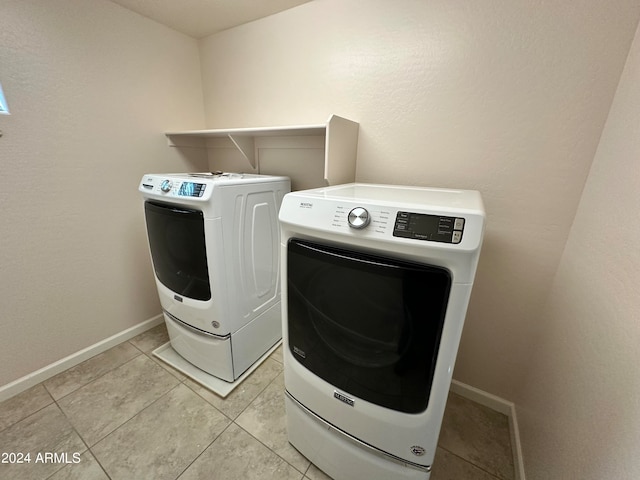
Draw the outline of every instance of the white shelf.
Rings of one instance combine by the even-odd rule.
[[[197,137],[202,138],[223,137],[228,135],[249,136],[257,136],[312,135],[316,135],[324,133],[328,124],[319,124],[317,125],[283,126],[271,127],[244,128],[224,129],[196,130],[189,131],[171,132],[165,133],[169,137]]]
[[[223,129],[196,130],[165,133],[170,146],[180,148],[206,148],[208,152],[209,165],[212,170],[227,170],[227,168],[216,168],[218,164],[226,165],[230,164],[242,171],[250,170],[257,173],[287,175],[291,177],[293,188],[297,185],[303,187],[341,184],[355,182],[355,172],[359,124],[352,121],[332,114],[325,124],[289,126]],[[296,149],[301,151],[299,162],[311,161],[318,156],[314,152],[320,150],[323,174],[321,179],[317,174],[311,174],[315,168],[306,169],[304,165],[298,165],[295,151],[285,152]],[[268,149],[277,150],[281,153],[277,160],[271,162],[266,154],[263,163],[259,154]],[[244,165],[238,163],[238,159],[229,152],[229,148],[239,153]]]

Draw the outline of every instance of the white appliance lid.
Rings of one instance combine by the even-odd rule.
[[[369,201],[376,203],[392,204],[396,206],[423,206],[427,205],[432,206],[478,210],[485,211],[479,192],[472,190],[462,190],[438,188],[357,183],[348,184],[321,188],[298,192],[299,194],[330,199],[345,199],[357,201]]]

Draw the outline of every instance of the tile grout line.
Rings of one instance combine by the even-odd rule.
[[[52,398],[49,392],[45,387],[45,392],[49,395],[52,401],[38,409],[22,417],[18,420],[0,430],[0,434],[11,428],[15,425],[21,422],[35,414],[50,406],[56,402],[56,400]],[[34,388],[41,384],[37,384],[30,388]]]
[[[176,480],[195,462],[232,424],[247,434],[252,438],[262,445],[270,452],[275,455],[286,464],[302,475],[301,480],[304,480],[312,464],[311,461],[303,473],[270,447],[240,425],[236,421],[276,380],[284,371],[284,363],[275,359],[271,359],[275,362],[282,367],[282,368],[275,377],[268,382],[263,389],[259,391],[251,401],[233,418],[230,417],[210,403],[197,392],[189,388],[189,386],[185,384],[188,388],[208,404],[218,411],[224,416],[230,420],[229,425],[208,445],[202,451],[176,478]],[[186,377],[183,381],[186,381]]]
[[[231,425],[234,425],[249,435],[278,457],[297,471],[299,471],[274,451],[239,425],[235,421],[268,387],[279,376],[281,372],[280,372],[252,399],[249,403],[240,413],[233,418],[230,417],[209,402],[197,392],[190,388],[185,382],[188,377],[183,380],[183,384],[192,392],[205,402],[229,420],[229,424],[194,458],[178,475],[174,480],[178,480],[215,442],[222,435],[228,430]],[[305,474],[302,473],[303,479]]]
[[[204,448],[181,472],[175,477],[175,480],[178,480],[197,460],[217,441],[220,436],[224,434],[231,425],[236,423],[231,420],[228,425],[208,444]],[[224,413],[225,418],[229,418]],[[211,407],[215,408],[212,404]]]
[[[71,395],[101,379],[108,374],[127,364],[140,357],[140,353],[128,360],[122,364],[110,369],[101,375],[98,376],[74,390],[57,399],[56,399],[50,394],[54,400],[54,401],[59,407],[62,411],[62,407],[59,405],[59,401],[63,400]],[[46,388],[43,381],[42,385]],[[47,390],[48,394],[49,392],[48,388]]]
[[[234,422],[230,417],[213,405],[188,386],[185,382],[190,377],[182,375],[185,378],[178,378],[169,371],[160,366],[165,371],[177,380],[179,380],[177,384],[122,424],[115,429],[104,436],[93,445],[94,447],[99,443],[106,439],[110,435],[128,423],[148,408],[150,407],[181,385],[185,387],[191,392],[197,396],[212,408],[213,408],[225,418],[229,419],[229,424],[209,443],[201,451],[175,478],[177,480],[200,457]],[[150,353],[145,352],[135,345],[132,344],[134,347],[150,360],[157,364]],[[111,477],[103,467],[103,470],[111,480]],[[95,459],[99,462],[98,458],[91,452]],[[88,449],[91,450],[92,446]]]
[[[100,378],[132,360],[145,353],[135,346],[136,345],[130,344],[140,352],[139,354],[133,357],[126,362],[110,369],[106,371],[97,377],[93,378],[88,382],[69,392],[59,398],[55,398],[52,392],[50,391],[45,382],[48,380],[88,361],[104,352],[99,353],[74,366],[67,369],[54,376],[44,380],[23,391],[22,393],[39,386],[43,388],[51,400],[51,402],[32,412],[20,418],[16,421],[4,428],[0,430],[0,434],[7,429],[49,406],[55,403],[64,415],[64,411],[58,402],[63,399]],[[1,402],[0,405],[5,402],[7,402],[19,395],[18,394]],[[119,344],[113,346],[114,348],[126,342],[131,343],[127,340],[125,340]],[[68,418],[65,413],[65,418]]]
[[[283,370],[267,384],[267,385],[243,410],[232,422],[239,428],[245,432],[257,441],[296,471],[301,473],[304,479],[306,477],[306,473],[310,470],[311,462],[303,456],[310,463],[305,470],[305,472],[302,472],[283,457],[262,441],[256,437],[250,432],[245,429],[235,421],[247,408],[252,405],[255,401],[283,372]]]
[[[282,369],[274,378],[269,381],[265,387],[261,390],[259,392],[240,412],[234,419],[231,419],[234,421],[242,415],[249,407],[275,380],[283,371]]]
[[[450,454],[461,460],[466,463],[482,471],[497,480],[512,480],[510,479],[505,479],[501,476],[493,473],[465,458],[445,447],[438,445],[437,448],[440,448],[446,451]]]
[[[91,449],[92,448],[88,448],[88,450],[93,458],[96,462],[102,471],[109,480],[113,479],[112,478],[109,474],[106,469]]]
[[[73,431],[84,445],[85,445],[86,449],[82,454],[89,452],[96,461],[102,470],[109,479],[111,478],[91,450],[87,442],[84,438],[79,432],[67,414],[59,404],[58,400],[54,399],[54,403],[69,424]],[[64,467],[51,474],[48,479],[52,477],[60,471],[66,467]],[[43,387],[49,392],[43,381],[42,383]],[[60,400],[66,397],[66,396],[61,397]]]
[[[133,357],[126,362],[111,369],[104,374],[96,378],[79,388],[62,397],[58,400],[54,399],[54,403],[64,416],[73,430],[87,448],[84,453],[89,451],[107,477],[111,480],[111,477],[106,470],[98,458],[94,453],[92,449],[94,447],[120,428],[128,423],[142,412],[158,401],[170,392],[183,383],[179,382],[173,387],[168,390],[148,405],[137,412],[131,417],[96,441],[93,445],[89,446],[89,445],[83,436],[79,433],[74,424],[61,406],[57,401],[63,399],[75,392],[93,383],[107,374],[136,359],[142,355],[147,355],[141,351],[141,353]],[[141,350],[136,347],[137,350]]]
[[[141,352],[135,345],[131,345],[137,349],[140,353],[129,359],[125,362],[110,369],[104,372],[100,375],[92,379],[86,383],[60,397],[57,400],[45,385],[46,380],[40,383],[47,391],[56,403],[83,388],[91,384],[120,367],[127,364],[141,355],[144,355],[144,352]],[[96,356],[101,355],[100,353],[84,361],[77,365],[78,366],[92,359]],[[74,366],[60,373],[61,374],[75,367]],[[111,348],[114,348],[122,344],[119,344]]]
[[[244,432],[248,434],[252,438],[258,442],[279,458],[281,460],[292,468],[296,471],[302,474],[303,478],[310,469],[311,463],[305,456],[304,458],[310,463],[305,470],[305,472],[302,472],[271,448],[262,441],[256,437],[250,432],[245,429],[234,421],[232,423]]]
[[[284,364],[274,359],[273,360],[283,367],[274,378],[269,381],[266,385],[244,408],[241,412],[232,419],[230,425],[233,424],[246,433],[262,445],[296,471],[302,474],[303,479],[311,466],[311,461],[305,470],[305,472],[301,472],[298,469],[270,447],[251,433],[245,429],[239,424],[236,421],[267,389],[270,385],[274,383],[279,376],[284,372]]]
[[[128,423],[139,414],[155,403],[180,385],[184,383],[184,379],[180,379],[172,375],[179,382],[130,418],[95,442],[93,446],[89,446],[87,442],[77,429],[59,402],[81,389],[90,385],[108,374],[138,358],[141,354],[154,361],[149,355],[137,346],[132,343],[127,339],[111,347],[109,350],[125,343],[127,343],[138,351],[138,354],[130,358],[122,364],[114,366],[86,383],[56,399],[45,383],[48,379],[43,380],[29,388],[41,386],[49,397],[51,402],[23,417],[4,428],[0,432],[1,433],[19,423],[47,408],[54,405],[63,416],[73,432],[78,437],[85,447],[85,449],[81,454],[89,453],[98,464],[103,473],[111,480],[111,477],[94,453],[92,447],[103,441],[106,438],[121,427]],[[59,375],[96,357],[105,352],[100,352],[73,366],[60,372]],[[67,464],[63,466],[46,477],[48,480],[68,466]],[[8,399],[0,403],[0,404],[10,400]],[[49,378],[53,378],[57,375],[55,375]]]
[[[122,427],[127,424],[135,418],[141,413],[156,403],[167,395],[181,385],[180,381],[179,383],[172,387],[161,395],[156,399],[144,407],[122,423],[95,442],[90,448],[94,447],[103,441],[109,436],[113,433],[118,430]]]
[[[171,392],[180,386],[183,385],[196,395],[198,394],[192,390],[186,385],[184,384],[184,380],[181,380],[173,387],[159,397],[116,428],[97,441],[93,446],[88,448],[93,456],[107,476],[110,480],[112,478],[100,462],[98,458],[91,449],[103,441],[109,436],[131,421],[144,411],[151,407]],[[190,462],[188,466],[175,477],[176,480],[201,456],[204,451],[210,447],[228,427],[228,425],[219,434]],[[226,418],[229,418],[221,412],[205,400],[206,403],[215,409]],[[145,352],[141,352],[146,356],[149,357]]]
[[[121,365],[111,368],[92,380],[71,391],[59,398],[55,398],[45,383],[46,379],[30,388],[41,386],[49,397],[51,402],[23,417],[0,431],[0,433],[49,407],[55,405],[58,410],[63,416],[74,434],[78,437],[85,447],[85,449],[81,454],[89,452],[96,461],[102,470],[109,479],[111,478],[106,471],[93,452],[85,439],[77,429],[59,402],[70,395],[101,378],[105,375],[145,353],[141,352]],[[51,478],[66,467],[65,465],[50,474],[47,479]],[[97,354],[78,364],[81,364],[100,354]],[[75,366],[59,373],[61,374],[75,367]],[[140,351],[135,345],[131,345],[139,351]],[[127,339],[120,344],[128,342]],[[104,438],[113,432],[109,432]],[[100,439],[97,443],[103,439]]]

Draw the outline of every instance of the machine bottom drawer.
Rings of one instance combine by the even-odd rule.
[[[202,370],[216,377],[229,382],[234,382],[234,377],[231,344],[231,338],[219,338],[205,334],[201,334],[189,329],[171,318],[165,312],[164,316],[172,348],[185,359]]]

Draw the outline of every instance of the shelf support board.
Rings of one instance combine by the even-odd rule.
[[[251,136],[244,136],[240,135],[228,134],[228,137],[244,157],[250,164],[255,170],[256,167],[254,142],[254,138]]]

